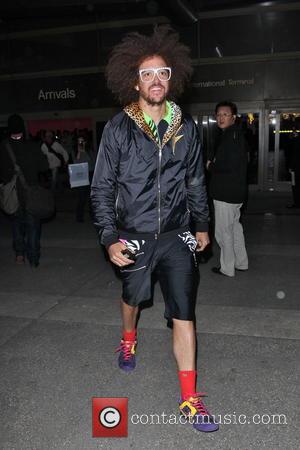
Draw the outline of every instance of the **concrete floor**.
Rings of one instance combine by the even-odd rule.
[[[154,307],[143,310],[139,326],[138,362],[136,371],[125,375],[117,369],[114,351],[120,339],[120,321],[119,310],[120,284],[98,245],[94,229],[90,223],[81,224],[75,223],[72,212],[74,197],[69,193],[68,202],[60,198],[57,219],[43,226],[41,266],[37,269],[15,265],[12,251],[9,224],[4,215],[0,216],[0,353],[1,369],[0,448],[5,450],[98,449],[159,449],[282,450],[299,448],[299,372],[300,210],[286,210],[287,194],[265,193],[252,193],[243,221],[251,269],[246,273],[237,273],[234,279],[214,275],[209,269],[218,262],[218,249],[214,245],[212,258],[200,267],[201,280],[198,295],[197,311],[199,388],[208,394],[206,404],[222,423],[219,432],[208,435],[194,431],[189,425],[159,424],[133,424],[130,420],[133,414],[177,414],[178,382],[171,347],[171,333],[163,318],[163,301],[158,285],[155,290]],[[128,438],[92,438],[92,397],[129,397],[129,419]],[[239,415],[246,415],[245,424],[239,423]]]

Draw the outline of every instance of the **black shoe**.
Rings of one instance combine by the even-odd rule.
[[[221,275],[226,276],[225,274],[221,272],[221,267],[212,267],[211,270],[213,273]]]
[[[20,255],[17,255],[16,258],[16,264],[19,265],[23,265],[25,264],[25,260],[24,256]]]
[[[247,269],[241,269],[236,268],[234,269],[241,272],[245,272],[249,270]]]
[[[197,262],[200,264],[206,264],[208,261],[207,257],[203,255],[199,254],[201,255],[198,254],[201,252],[198,252],[197,256],[196,254]]]
[[[39,261],[35,260],[36,261],[30,261],[30,266],[34,268],[37,268],[39,265]]]

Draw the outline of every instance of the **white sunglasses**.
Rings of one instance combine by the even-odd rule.
[[[171,77],[171,68],[169,67],[160,67],[158,68],[151,68],[139,69],[139,75],[142,82],[152,82],[154,79],[156,74],[160,81],[169,81]]]

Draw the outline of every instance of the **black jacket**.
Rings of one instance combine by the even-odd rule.
[[[248,162],[247,145],[243,133],[236,125],[232,125],[221,132],[218,140],[217,140],[215,156],[210,166],[210,171],[211,175],[210,182],[210,195],[213,199],[229,203],[241,203],[245,200],[247,192],[247,166]]]
[[[161,145],[157,144],[150,129],[144,120],[143,114],[136,102],[127,107],[106,124],[101,142],[91,189],[91,197],[96,225],[104,245],[108,246],[118,241],[118,229],[133,233],[161,233],[188,226],[191,218],[196,225],[196,231],[206,231],[208,227],[208,210],[201,149],[197,127],[190,116],[183,116],[179,107],[172,102],[172,121],[164,135]]]
[[[9,139],[17,163],[21,168],[26,181],[30,185],[34,185],[38,184],[38,176],[39,172],[47,171],[49,167],[47,157],[42,152],[39,146],[34,142],[21,138],[23,139],[17,140]],[[14,167],[5,144],[7,140],[1,141],[0,150],[0,182],[6,183],[10,181],[14,174]],[[24,189],[18,177],[17,182],[17,190],[19,199],[23,204],[24,196]]]
[[[22,169],[26,182],[31,185],[38,184],[38,176],[39,172],[47,171],[49,168],[47,157],[41,152],[39,145],[34,142],[23,139],[17,140],[8,139],[14,153],[17,163]],[[5,183],[10,181],[14,174],[14,167],[5,144],[7,140],[1,141],[0,150],[0,180]]]

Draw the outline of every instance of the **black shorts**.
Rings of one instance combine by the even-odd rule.
[[[158,235],[150,234],[137,234],[133,235],[125,232],[119,231],[119,238],[127,241],[127,247],[136,254],[136,260],[135,264],[121,268],[120,271],[123,284],[123,299],[126,304],[133,306],[137,306],[141,303],[151,298],[153,285],[154,275],[158,278],[165,302],[165,315],[166,319],[194,320],[195,316],[195,305],[198,282],[198,272],[195,251],[197,244],[195,237],[186,229],[180,229]]]

